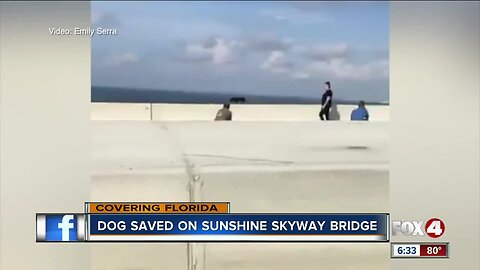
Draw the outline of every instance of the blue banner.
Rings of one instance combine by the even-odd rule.
[[[88,218],[88,240],[93,241],[97,240],[112,241],[120,240],[131,241],[276,241],[388,241],[388,214],[382,214],[177,214],[90,214]]]

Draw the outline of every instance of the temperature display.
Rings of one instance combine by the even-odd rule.
[[[394,258],[448,258],[449,250],[449,243],[391,243],[391,257]]]

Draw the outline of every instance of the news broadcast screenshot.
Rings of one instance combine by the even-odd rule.
[[[0,270],[318,270],[479,270],[480,262],[480,1],[58,1],[0,1]]]

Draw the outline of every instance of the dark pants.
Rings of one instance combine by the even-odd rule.
[[[319,115],[321,120],[329,120],[329,118],[330,106],[326,106],[320,111]]]

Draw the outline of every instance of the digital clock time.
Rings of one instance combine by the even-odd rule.
[[[414,244],[394,244],[393,247],[393,255],[396,257],[416,257],[420,255],[420,245]]]

